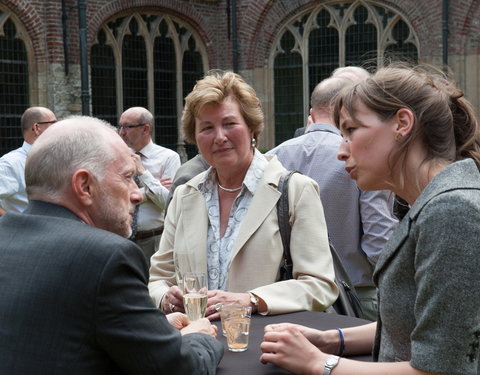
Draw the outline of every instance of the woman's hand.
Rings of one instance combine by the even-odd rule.
[[[260,360],[263,364],[272,363],[295,374],[321,374],[323,370],[324,365],[327,355],[323,353],[307,339],[296,325],[291,324],[283,326],[281,330],[269,329],[265,329],[264,339],[260,346],[262,353]]]
[[[288,331],[292,329],[298,330],[305,338],[322,351],[326,353],[338,354],[340,342],[338,333],[336,330],[332,331],[323,331],[300,325],[296,324],[286,323],[282,323],[278,324],[274,324],[268,325],[264,328],[265,333],[270,332],[279,332]]]
[[[251,306],[249,293],[238,293],[228,292],[221,290],[213,290],[208,292],[208,301],[207,308],[205,316],[211,321],[220,319],[220,315],[218,309],[219,306],[225,304],[238,304],[244,306]]]
[[[161,307],[163,311],[167,314],[175,312],[185,312],[183,304],[183,294],[181,290],[178,286],[174,285],[165,293],[162,300]]]

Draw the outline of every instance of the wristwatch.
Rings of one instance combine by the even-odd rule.
[[[255,312],[256,311],[258,310],[259,301],[258,297],[257,297],[253,294],[249,292],[248,293],[250,296],[250,303],[254,305]]]
[[[334,367],[338,364],[340,357],[338,356],[333,355],[326,360],[325,366],[323,371],[323,375],[330,375]]]

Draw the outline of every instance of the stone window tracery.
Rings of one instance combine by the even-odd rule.
[[[418,39],[406,19],[394,9],[379,1],[356,0],[352,1],[328,1],[291,19],[280,32],[276,40],[269,60],[273,71],[274,93],[275,145],[292,137],[296,128],[304,126],[310,106],[310,94],[317,83],[329,76],[334,69],[340,66],[356,65],[374,68],[382,65],[386,59],[418,61]]]
[[[91,50],[91,67],[92,109],[93,115],[104,119],[115,125],[121,113],[126,109],[133,106],[142,106],[147,108],[153,113],[155,120],[155,143],[183,152],[183,146],[179,132],[183,99],[191,90],[196,81],[203,76],[208,66],[205,47],[198,36],[191,27],[182,21],[168,15],[156,13],[143,14],[137,13],[129,14],[106,22],[98,33]],[[194,147],[187,146],[187,151],[190,155],[195,152]]]

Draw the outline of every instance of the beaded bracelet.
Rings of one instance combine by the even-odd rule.
[[[345,350],[345,346],[344,335],[342,329],[338,328],[336,328],[339,334],[340,338],[340,345],[339,354],[337,355],[341,356],[343,355]]]

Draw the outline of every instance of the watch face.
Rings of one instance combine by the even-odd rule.
[[[331,357],[327,359],[326,364],[330,366],[335,366],[337,363],[339,359],[339,357]]]

